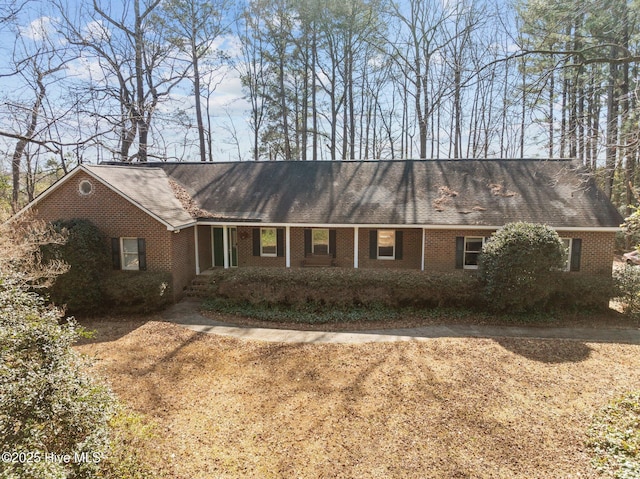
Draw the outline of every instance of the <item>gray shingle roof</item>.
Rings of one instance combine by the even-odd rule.
[[[178,228],[193,221],[193,219],[184,208],[171,189],[167,174],[161,168],[127,168],[122,166],[92,165],[82,165],[85,169],[95,176],[100,178],[111,187],[116,190],[172,228]]]
[[[167,177],[178,183],[189,194],[204,216],[231,221],[258,221],[267,223],[428,225],[435,226],[499,226],[516,220],[543,223],[556,227],[587,228],[618,227],[622,221],[620,214],[605,196],[597,189],[593,180],[569,161],[541,160],[409,160],[397,161],[190,163],[156,163],[143,166],[92,167],[92,171],[160,217],[172,217],[170,222],[181,221],[188,222],[167,185]]]

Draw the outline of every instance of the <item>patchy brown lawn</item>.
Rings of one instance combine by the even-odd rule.
[[[330,478],[544,478],[595,477],[584,443],[592,415],[610,399],[640,387],[640,346],[559,341],[503,339],[438,339],[421,342],[354,345],[314,345],[253,342],[196,333],[151,317],[138,321],[96,321],[83,324],[98,331],[97,339],[78,346],[79,350],[96,359],[95,369],[105,376],[121,400],[156,424],[156,439],[147,445],[146,457],[158,472],[172,478]]]

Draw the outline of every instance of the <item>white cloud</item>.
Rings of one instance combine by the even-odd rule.
[[[25,26],[19,27],[19,31],[21,36],[37,42],[42,41],[56,31],[53,26],[53,18],[46,16],[42,16],[35,19]]]

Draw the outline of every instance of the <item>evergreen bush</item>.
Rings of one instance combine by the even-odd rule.
[[[640,316],[640,267],[625,264],[624,268],[615,269],[613,277],[615,284],[615,294],[616,298],[622,305],[625,314],[632,316]]]
[[[46,306],[39,296],[9,285],[7,281],[0,278],[0,435],[0,451],[4,453],[0,466],[0,477],[11,479],[36,479],[95,478],[100,470],[100,464],[109,450],[109,421],[113,413],[115,401],[108,390],[85,373],[86,365],[82,359],[71,347],[80,334],[77,325],[71,318],[59,325],[62,315],[59,310]]]
[[[137,272],[129,271],[116,271],[111,273],[102,281],[102,287],[105,304],[111,312],[141,314],[157,311],[169,305],[172,300],[171,287],[171,277],[169,273],[141,271]]]
[[[104,299],[101,286],[102,277],[111,270],[111,261],[104,238],[96,226],[87,220],[73,219],[69,221],[58,221],[53,224],[54,229],[64,234],[68,238],[64,244],[47,245],[42,247],[43,256],[46,261],[55,260],[61,260],[69,265],[69,270],[56,278],[55,282],[48,291],[51,301],[58,305],[66,306],[68,312],[75,314],[79,313],[88,315],[100,312]]]
[[[544,305],[551,296],[555,289],[554,272],[563,269],[567,252],[563,242],[554,230],[545,225],[518,222],[508,224],[496,232],[484,246],[479,258],[479,271],[480,279],[483,283],[483,294],[490,309],[502,312],[520,312],[529,311]]]

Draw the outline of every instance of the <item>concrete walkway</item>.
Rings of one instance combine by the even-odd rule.
[[[640,344],[640,329],[561,328],[541,327],[441,325],[410,328],[340,332],[291,330],[267,328],[244,327],[212,320],[198,313],[200,302],[186,299],[174,305],[162,313],[162,317],[167,321],[180,325],[195,331],[233,337],[243,339],[273,342],[306,343],[330,343],[353,344],[374,342],[419,341],[437,338],[520,338],[543,339],[559,339],[589,342],[599,342],[633,344]]]

